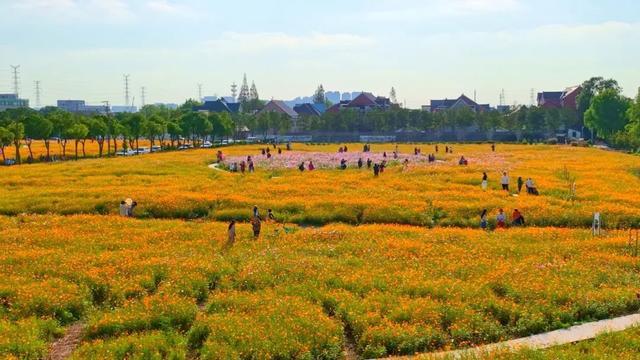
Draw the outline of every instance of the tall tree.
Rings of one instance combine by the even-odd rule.
[[[627,116],[627,112],[630,106],[630,101],[620,94],[619,90],[613,88],[609,88],[602,91],[592,99],[590,108],[585,113],[584,118],[585,124],[590,130],[595,131],[599,137],[606,139],[615,133],[624,129],[628,121]]]
[[[109,133],[108,120],[107,116],[103,115],[96,115],[91,118],[89,118],[86,125],[88,126],[89,132],[88,136],[98,143],[99,149],[99,157],[102,157],[104,149],[104,143],[106,138]],[[83,154],[84,152],[84,145],[83,147]]]
[[[393,86],[391,89],[389,98],[391,103],[393,104],[397,104],[398,103],[396,90],[395,89]]]
[[[326,101],[326,96],[324,88],[322,84],[320,84],[316,90],[313,97],[313,102],[316,104],[324,104]]]
[[[621,90],[616,80],[612,79],[605,79],[601,77],[593,77],[581,84],[582,90],[576,100],[579,118],[584,120],[584,115],[591,105],[592,99],[601,92],[607,89],[613,89],[619,92]]]

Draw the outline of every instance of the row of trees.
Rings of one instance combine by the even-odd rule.
[[[150,141],[153,148],[157,142],[162,147],[166,144],[171,147],[180,146],[186,139],[197,146],[207,139],[213,140],[234,135],[234,122],[228,113],[205,113],[192,111],[195,102],[189,101],[175,111],[162,106],[149,105],[142,108],[140,112],[134,114],[122,113],[111,116],[99,114],[95,115],[72,114],[53,107],[44,108],[39,111],[26,108],[12,109],[0,113],[0,149],[6,162],[5,147],[14,145],[17,163],[22,162],[20,149],[24,143],[28,150],[28,161],[34,161],[32,146],[34,140],[43,140],[46,150],[43,160],[51,160],[51,141],[53,140],[60,144],[62,159],[67,158],[67,145],[73,142],[75,150],[75,158],[79,158],[79,147],[85,157],[85,141],[90,140],[98,142],[100,158],[104,155],[110,156],[118,152],[118,142],[122,144],[121,150],[138,149],[139,140],[143,138]]]

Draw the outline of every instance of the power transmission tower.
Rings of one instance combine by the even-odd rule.
[[[500,93],[499,104],[501,106],[502,106],[506,105],[505,92],[503,88]]]
[[[13,73],[13,83],[14,93],[18,98],[19,90],[19,71],[20,65],[10,65],[12,69]]]
[[[202,86],[203,86],[200,82],[198,85],[197,83],[198,89],[198,97],[199,101],[202,101],[203,97],[202,96]]]
[[[129,85],[129,80],[130,76],[129,74],[125,74],[124,76],[125,88],[125,106],[127,106],[128,107],[130,102]]]
[[[142,86],[144,87],[141,87],[141,105],[143,108],[146,104],[145,100],[146,98],[146,87]]]
[[[39,81],[35,81],[35,87],[36,103],[36,107],[39,108],[41,107],[41,94],[40,83],[42,83],[38,80]]]

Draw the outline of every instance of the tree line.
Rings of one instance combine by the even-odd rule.
[[[15,146],[17,163],[22,162],[21,146],[26,145],[28,153],[27,161],[35,161],[32,149],[33,140],[44,141],[46,152],[41,161],[52,160],[50,149],[51,141],[60,143],[62,160],[67,158],[67,146],[72,143],[75,157],[86,156],[84,145],[87,140],[98,142],[99,156],[111,156],[122,150],[138,149],[139,139],[148,139],[153,147],[157,144],[163,148],[176,148],[188,142],[196,146],[209,139],[238,138],[248,132],[257,136],[278,135],[290,132],[294,125],[287,115],[274,112],[258,112],[265,104],[254,93],[252,97],[243,102],[243,112],[235,114],[198,112],[193,109],[200,104],[190,99],[175,110],[162,106],[146,105],[137,113],[83,115],[66,112],[55,107],[46,107],[38,111],[26,108],[12,109],[0,112],[0,150],[5,161],[5,147]],[[640,90],[635,100],[626,98],[615,80],[593,77],[582,84],[583,89],[577,100],[577,109],[550,109],[534,106],[521,106],[505,112],[494,110],[477,112],[465,107],[435,113],[407,109],[375,110],[364,112],[352,109],[344,109],[335,113],[326,112],[319,116],[301,116],[295,123],[296,129],[303,132],[370,133],[387,133],[396,131],[455,132],[459,140],[464,140],[469,130],[484,132],[489,140],[498,129],[510,131],[518,140],[554,137],[557,130],[572,128],[578,130],[584,126],[592,131],[595,137],[619,148],[640,149]],[[319,98],[323,95],[321,86],[315,95]]]

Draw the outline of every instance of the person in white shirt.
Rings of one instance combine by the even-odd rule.
[[[503,172],[503,176],[501,177],[501,181],[502,189],[506,191],[509,191],[509,186],[510,180],[508,175],[507,172]]]

